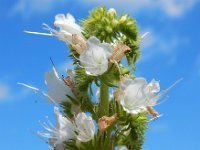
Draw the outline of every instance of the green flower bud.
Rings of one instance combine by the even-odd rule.
[[[112,33],[113,31],[111,27],[109,26],[107,26],[105,30],[109,33]]]
[[[118,25],[118,20],[114,19],[112,21],[112,26],[115,27]]]
[[[109,14],[112,16],[116,16],[117,14],[116,10],[114,8],[110,8],[108,11],[108,15]]]
[[[128,16],[127,15],[123,15],[120,19],[119,22],[120,24],[125,22],[127,20]]]

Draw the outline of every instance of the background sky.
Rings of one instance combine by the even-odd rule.
[[[0,145],[2,150],[48,150],[48,145],[33,133],[42,129],[37,120],[44,121],[47,114],[53,121],[53,105],[49,103],[41,96],[35,94],[30,90],[22,87],[16,84],[18,82],[24,82],[45,90],[44,81],[44,73],[51,70],[51,64],[48,58],[52,57],[56,65],[63,74],[66,67],[71,67],[67,57],[69,51],[64,43],[53,38],[49,37],[25,34],[22,30],[43,31],[40,26],[44,22],[53,27],[54,16],[59,13],[71,13],[79,20],[86,17],[91,9],[96,6],[105,5],[109,8],[113,7],[120,13],[126,12],[133,16],[137,21],[141,33],[150,32],[147,38],[143,41],[141,49],[142,53],[142,57],[137,64],[137,71],[134,73],[139,77],[145,77],[149,81],[154,78],[160,80],[161,88],[165,89],[178,79],[183,78],[184,80],[170,91],[165,98],[163,103],[157,106],[156,109],[165,116],[158,120],[149,124],[149,129],[146,134],[147,139],[144,145],[144,150],[196,150],[200,149],[200,116],[200,53],[199,48],[200,40],[200,4],[198,0],[111,0],[98,0],[94,1],[90,0],[79,0],[75,1],[65,0],[0,0]]]

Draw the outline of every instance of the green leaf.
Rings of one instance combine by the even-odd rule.
[[[67,96],[71,101],[74,105],[79,105],[79,104],[78,100],[77,100],[72,97],[68,95]]]

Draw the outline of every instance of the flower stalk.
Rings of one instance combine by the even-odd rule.
[[[109,114],[109,87],[105,84],[102,82],[101,81],[100,90],[100,96],[99,111],[99,117],[106,116],[110,115]]]

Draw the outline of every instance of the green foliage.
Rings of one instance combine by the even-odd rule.
[[[96,8],[90,12],[90,16],[86,19],[82,20],[82,24],[84,28],[84,34],[86,38],[88,38],[92,36],[96,36],[98,38],[102,41],[109,42],[113,42],[113,37],[116,37],[117,39],[118,34],[117,29],[118,31],[118,24],[117,17],[116,15],[112,15],[109,13],[108,12],[105,7],[98,7],[100,8]]]
[[[64,143],[65,144],[65,148],[67,149],[74,150],[105,150],[105,143],[106,145],[105,139],[106,141],[105,136],[95,136],[94,139],[88,142],[84,142],[76,143],[76,141],[74,140],[70,140]]]
[[[141,150],[144,140],[144,135],[146,128],[147,130],[147,125],[148,121],[147,114],[146,112],[138,113],[140,114],[134,115],[130,114],[123,110],[123,108],[116,102],[112,102],[116,104],[113,104],[117,114],[118,114],[118,122],[117,126],[118,130],[116,134],[116,138],[115,141],[117,145],[126,145],[129,149],[134,150]]]
[[[113,15],[107,11],[105,7],[98,7],[100,8],[96,8],[90,12],[90,16],[86,19],[82,20],[82,22],[84,29],[84,34],[86,38],[88,38],[92,36],[96,36],[98,38],[102,41],[110,43],[114,41],[122,40],[125,44],[131,48],[131,51],[126,52],[126,56],[128,64],[135,70],[135,63],[138,59],[140,56],[140,49],[139,51],[140,40],[141,40],[138,35],[138,30],[136,22],[132,17],[126,14],[121,15],[118,19],[117,13]]]
[[[130,16],[126,14],[122,14],[124,15],[120,16],[118,25],[119,29],[120,32],[128,38],[132,40],[137,41],[138,35],[136,21]]]
[[[117,87],[118,83],[120,79],[120,76],[119,71],[115,64],[111,64],[111,66],[109,68],[103,75],[99,76],[100,80],[105,84],[110,87]]]
[[[63,109],[63,113],[70,118],[73,118],[74,117],[72,113],[71,114],[71,110],[72,104],[68,102],[63,102],[60,104]]]
[[[136,70],[135,64],[137,60],[138,60],[141,54],[140,47],[140,39],[133,40],[133,39],[128,38],[124,36],[123,37],[122,39],[125,44],[131,48],[131,51],[129,51],[125,52],[125,53],[127,60],[128,64],[135,70]]]
[[[85,72],[85,69],[77,66],[75,69],[75,83],[79,91],[83,93],[87,93],[88,91],[88,89],[90,85],[93,81],[95,78],[95,77],[87,75]]]

